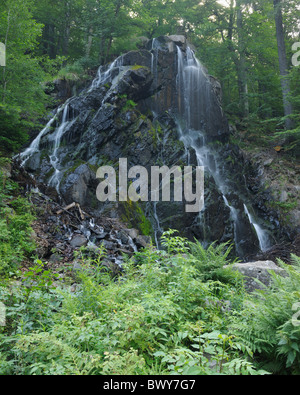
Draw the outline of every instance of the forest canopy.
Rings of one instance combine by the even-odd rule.
[[[38,125],[40,118],[46,113],[50,98],[45,92],[46,83],[70,70],[79,77],[89,70],[111,61],[120,54],[137,47],[144,37],[148,39],[169,34],[184,34],[195,49],[196,54],[212,75],[220,80],[223,88],[223,105],[229,119],[245,128],[252,128],[279,141],[281,136],[293,146],[299,141],[300,76],[299,67],[293,64],[292,59],[298,60],[295,44],[299,41],[300,8],[297,1],[263,0],[206,0],[200,1],[186,0],[5,0],[0,3],[0,41],[6,45],[6,67],[1,67],[0,79],[1,147],[5,150],[16,151],[27,140],[29,129]]]

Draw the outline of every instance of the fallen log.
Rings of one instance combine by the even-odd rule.
[[[85,219],[85,215],[87,215],[81,208],[79,204],[74,202],[72,203],[58,211],[55,213],[58,215],[62,214],[64,212],[69,212],[70,209],[76,207],[78,209],[80,216],[81,220],[83,220]]]

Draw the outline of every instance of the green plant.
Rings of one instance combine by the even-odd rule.
[[[162,246],[166,247],[168,254],[175,253],[181,254],[183,253],[184,254],[188,252],[188,243],[187,239],[179,236],[174,236],[173,237],[174,233],[178,233],[178,231],[170,229],[167,231],[165,231],[161,237],[161,242]]]
[[[265,309],[271,302],[268,293],[251,298],[231,284],[211,279],[211,273],[206,271],[209,279],[203,281],[191,250],[185,239],[175,236],[175,231],[169,230],[164,235],[165,250],[159,251],[150,246],[124,260],[121,275],[115,277],[105,268],[107,257],[104,248],[93,252],[85,248],[81,249],[76,257],[82,265],[76,277],[77,285],[75,293],[65,284],[54,288],[53,277],[41,262],[37,262],[25,276],[25,284],[29,282],[27,289],[23,284],[4,284],[0,289],[0,298],[7,307],[7,326],[0,330],[0,371],[6,374],[76,375],[113,374],[139,375],[148,374],[209,374],[262,375],[268,372],[267,364],[261,368],[259,362],[267,362],[275,355],[284,362],[286,358],[292,364],[293,372],[297,371],[298,356],[297,345],[297,328],[292,329],[286,321],[280,320],[274,343],[268,345],[260,340],[260,330],[266,331],[265,338],[270,335],[266,329],[269,319]],[[287,286],[286,298],[291,294],[289,303],[294,303],[299,280],[292,269],[294,292],[291,285]],[[211,264],[218,267],[225,257],[213,247],[209,254]],[[264,314],[266,325],[262,324],[260,314]],[[286,305],[280,306],[277,298],[278,310],[285,309]],[[297,354],[292,363],[292,350]],[[289,281],[282,277],[277,281]]]
[[[122,112],[126,112],[133,109],[137,106],[137,102],[136,104],[133,100],[128,99],[122,109]]]
[[[33,291],[46,291],[55,288],[54,281],[58,279],[59,275],[50,271],[51,270],[45,270],[45,264],[40,260],[36,260],[36,264],[28,269],[23,276],[24,284],[27,289],[28,294]]]
[[[104,362],[102,366],[102,374],[107,375],[137,375],[145,373],[145,367],[146,363],[143,357],[138,355],[138,351],[131,348],[130,350],[122,354],[118,351],[111,352],[105,352]]]
[[[152,225],[150,221],[146,216],[140,202],[133,202],[129,200],[121,205],[123,210],[123,214],[121,216],[122,220],[126,223],[128,223],[129,227],[137,227],[140,232],[144,235],[153,235],[153,230]]]
[[[205,249],[199,241],[195,240],[195,243],[189,242],[190,254],[193,263],[197,269],[199,275],[203,281],[213,280],[214,281],[220,281],[224,283],[229,283],[237,286],[242,285],[242,276],[237,272],[229,270],[223,267],[237,261],[238,260],[230,261],[229,257],[232,250],[232,245],[227,242],[218,245],[214,242]]]
[[[32,254],[35,248],[35,244],[31,237],[32,230],[30,226],[34,218],[31,212],[31,207],[29,202],[24,198],[17,196],[18,190],[17,185],[9,179],[5,178],[0,172],[0,275],[12,273],[18,269],[19,265],[24,259]]]
[[[170,374],[191,375],[233,374],[246,375],[257,375],[268,374],[268,372],[263,370],[257,370],[253,364],[247,360],[247,352],[251,356],[251,351],[246,349],[244,345],[236,340],[233,336],[226,335],[216,331],[201,334],[191,339],[193,342],[189,348],[184,347],[175,348],[170,354],[163,351],[159,351],[155,353],[156,357],[162,358],[161,363],[167,365],[166,368]],[[246,357],[240,358],[239,356],[242,349]],[[188,337],[188,333],[183,333],[184,337]],[[235,354],[237,358],[233,358]]]
[[[283,267],[286,272],[287,276],[282,276],[272,272],[272,287],[257,292],[251,297],[249,296],[244,308],[233,320],[233,324],[234,332],[255,352],[259,354],[263,368],[270,370],[276,373],[281,372],[296,374],[300,374],[300,351],[299,347],[300,339],[300,326],[294,324],[293,319],[295,312],[292,307],[300,301],[300,258],[294,255],[292,255],[293,265],[287,265],[279,260],[279,264]]]

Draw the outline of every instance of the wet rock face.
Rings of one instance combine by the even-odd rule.
[[[65,199],[66,203],[76,202],[84,206],[86,202],[90,200],[93,197],[89,195],[93,189],[93,185],[96,182],[95,175],[91,170],[86,164],[82,164],[67,176],[61,188],[61,192]]]
[[[65,204],[75,202],[87,209],[96,217],[104,215],[123,220],[139,227],[140,232],[150,234],[156,240],[163,230],[171,228],[179,229],[182,235],[191,239],[196,238],[207,242],[235,240],[235,233],[240,232],[239,242],[244,254],[249,255],[258,245],[254,230],[245,216],[241,202],[235,203],[240,216],[238,229],[233,222],[232,212],[225,203],[222,192],[210,173],[205,173],[205,211],[201,213],[185,213],[185,202],[175,202],[171,195],[171,202],[160,202],[154,207],[153,202],[142,203],[135,206],[111,202],[101,203],[96,199],[96,189],[99,182],[96,178],[96,171],[100,166],[111,165],[117,172],[119,158],[128,158],[128,168],[137,165],[144,166],[150,175],[150,166],[199,165],[199,160],[195,152],[204,140],[208,145],[212,164],[218,157],[223,176],[243,181],[240,174],[235,175],[226,162],[228,155],[238,160],[238,155],[228,143],[229,131],[228,124],[221,107],[221,85],[197,63],[184,36],[165,36],[146,42],[146,47],[137,51],[131,51],[117,59],[110,66],[100,67],[97,76],[90,87],[67,101],[64,108],[58,110],[50,125],[43,131],[27,155],[23,156],[25,167],[33,173],[40,184],[47,184],[61,196]],[[194,138],[195,146],[186,147],[180,139],[178,123],[183,119],[188,119],[188,128],[204,131],[199,136],[199,142]],[[197,83],[198,92],[193,93],[193,86]],[[235,193],[239,194],[238,188],[234,187]],[[187,103],[187,96],[193,105]],[[149,221],[153,230],[149,230]],[[143,245],[145,239],[138,242]]]

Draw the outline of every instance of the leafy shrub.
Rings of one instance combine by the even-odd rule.
[[[237,295],[228,285],[215,281],[202,282],[197,269],[192,261],[182,253],[186,251],[186,240],[173,236],[174,232],[169,230],[164,236],[163,241],[168,251],[157,251],[151,246],[133,257],[125,261],[123,275],[115,278],[103,270],[102,261],[105,257],[104,251],[100,251],[99,258],[86,261],[85,268],[79,274],[80,286],[74,294],[67,287],[52,289],[47,286],[47,280],[52,278],[50,271],[43,272],[41,265],[37,265],[29,272],[27,280],[33,278],[37,281],[30,293],[23,287],[14,293],[13,300],[9,300],[8,292],[4,299],[7,305],[9,325],[0,350],[4,355],[3,369],[8,369],[14,374],[151,374],[171,373],[182,374],[187,372],[195,374],[226,373],[228,369],[226,363],[238,358],[240,369],[236,368],[239,373],[246,374],[257,372],[251,362],[251,349],[243,345],[238,338],[228,332],[227,323],[232,312],[225,308],[223,303],[225,298],[230,306],[236,305]],[[9,363],[14,360],[13,368]],[[13,324],[15,318],[18,324]]]
[[[34,218],[31,212],[31,208],[29,202],[24,198],[15,196],[17,193],[17,185],[10,180],[6,180],[0,173],[0,275],[7,274],[17,269],[20,262],[30,255],[35,250],[35,245],[31,237],[32,230],[30,226]]]
[[[1,151],[10,152],[16,152],[22,145],[26,143],[28,139],[28,135],[27,130],[28,130],[28,126],[25,121],[21,119],[21,112],[19,108],[0,104],[0,143]]]
[[[84,375],[105,374],[127,375],[158,374],[186,374],[265,375],[270,371],[295,374],[299,373],[299,327],[295,321],[295,304],[299,302],[300,258],[294,257],[294,266],[283,265],[290,276],[282,277],[273,274],[273,287],[249,296],[243,291],[239,282],[235,285],[215,279],[215,272],[227,263],[226,246],[220,249],[214,245],[204,251],[197,245],[193,245],[174,235],[174,230],[164,233],[163,242],[168,251],[157,251],[151,246],[125,260],[122,276],[115,277],[103,268],[103,260],[107,259],[103,249],[95,259],[84,258],[84,250],[81,254],[84,269],[78,275],[79,284],[75,292],[71,292],[68,286],[52,281],[56,277],[39,262],[24,276],[27,287],[12,284],[0,287],[0,298],[7,307],[7,326],[0,329],[0,374]]]
[[[196,240],[194,243],[189,242],[190,253],[191,253],[193,262],[202,280],[205,281],[211,280],[216,281],[220,281],[224,283],[228,283],[236,286],[242,284],[242,276],[236,271],[232,271],[223,267],[235,262],[230,262],[229,257],[232,250],[232,246],[228,242],[217,245],[213,243],[206,249],[202,246],[200,242]]]
[[[261,291],[257,291],[247,302],[241,313],[236,316],[233,322],[234,333],[241,337],[245,343],[251,347],[254,352],[258,353],[263,367],[276,373],[284,373],[300,374],[300,326],[294,321],[296,312],[294,308],[299,306],[300,298],[300,258],[293,255],[293,265],[287,265],[279,260],[280,265],[284,268],[288,275],[284,277],[271,272],[273,285],[272,288]]]

